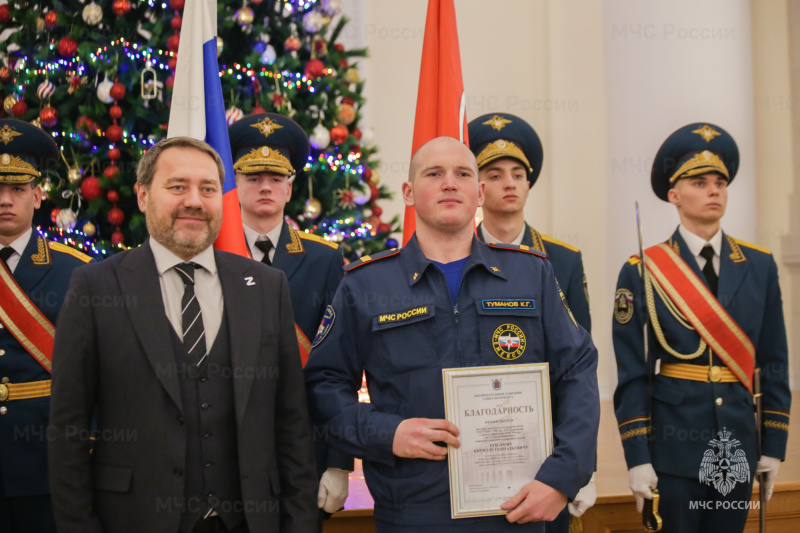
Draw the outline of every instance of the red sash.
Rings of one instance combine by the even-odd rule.
[[[18,285],[6,265],[0,265],[0,320],[8,330],[32,356],[40,364],[49,372],[52,372],[52,357],[54,342],[55,328]]]
[[[755,349],[751,341],[720,304],[708,288],[679,255],[665,242],[645,250],[647,268],[658,283],[715,353],[737,377],[748,390],[752,390],[752,381],[755,365]]]

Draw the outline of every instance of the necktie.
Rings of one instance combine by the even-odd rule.
[[[718,281],[718,277],[714,269],[713,258],[715,254],[711,245],[706,245],[700,252],[701,257],[705,258],[706,262],[702,270],[711,291],[715,296],[717,295]]]
[[[181,277],[184,283],[184,293],[181,304],[182,310],[183,347],[187,350],[191,361],[197,361],[196,366],[200,367],[205,360],[207,355],[203,320],[199,302],[196,297],[194,277],[195,269],[199,266],[194,263],[180,263],[174,267]]]
[[[268,239],[264,240],[255,242],[256,247],[260,249],[264,253],[264,257],[262,258],[262,262],[270,266],[271,266],[272,262],[269,257],[269,253],[273,247],[272,242]]]
[[[0,250],[0,259],[7,267],[8,258],[9,260],[10,256],[14,254],[14,249],[9,246],[6,246]]]

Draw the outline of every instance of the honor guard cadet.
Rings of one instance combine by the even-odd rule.
[[[309,142],[305,132],[296,122],[280,114],[265,113],[248,116],[229,127],[229,134],[246,241],[252,258],[282,270],[288,278],[296,324],[296,332],[303,362],[307,360],[313,337],[343,275],[343,254],[337,245],[313,234],[297,231],[284,221],[284,209],[291,197],[293,180],[306,163],[310,150]],[[324,446],[318,443],[315,447],[318,465],[322,474],[319,505],[328,514],[342,508],[348,494],[348,472],[353,470],[353,458],[341,456],[336,452],[327,453]]]
[[[412,158],[408,181],[403,184],[404,203],[415,208],[416,232],[405,247],[362,258],[347,267],[344,278],[320,326],[305,373],[312,418],[326,430],[334,447],[362,459],[367,485],[375,501],[376,532],[544,532],[543,520],[552,520],[589,480],[594,467],[599,408],[596,374],[597,352],[588,333],[574,321],[555,281],[551,265],[540,252],[507,244],[486,244],[474,237],[473,218],[484,197],[474,156],[460,141],[442,136],[423,145]],[[549,362],[555,448],[534,478],[501,507],[508,515],[452,519],[446,446],[459,446],[459,428],[445,419],[442,369]],[[371,404],[357,402],[363,371],[366,375]]]
[[[502,242],[525,246],[542,254],[548,258],[576,321],[591,333],[588,291],[581,253],[577,248],[539,232],[525,222],[523,210],[530,190],[538,178],[543,165],[543,150],[541,141],[533,128],[521,118],[506,113],[490,113],[477,118],[469,123],[469,136],[471,148],[477,159],[480,181],[485,183],[485,200],[482,207],[484,217],[477,229],[478,238],[486,242]],[[593,477],[589,484],[581,490],[576,498],[558,518],[547,525],[547,533],[567,533],[569,529],[569,513],[578,517],[594,504],[597,495]]]
[[[741,532],[745,527],[754,479],[759,472],[768,501],[787,445],[790,402],[787,361],[787,343],[776,262],[768,250],[735,238],[722,230],[720,222],[725,212],[729,188],[739,167],[739,154],[735,141],[724,129],[709,123],[694,123],[677,130],[661,146],[653,164],[651,183],[656,196],[676,206],[681,224],[667,241],[644,250],[644,261],[636,254],[621,269],[614,302],[613,340],[618,368],[618,384],[613,400],[633,491],[640,512],[645,499],[653,498],[652,489],[658,488],[664,532]],[[764,415],[758,423],[754,419],[754,395],[760,400]],[[763,395],[757,396],[759,372]],[[644,325],[648,331],[645,351]]]
[[[40,177],[40,169],[59,163],[58,146],[47,133],[29,123],[15,120],[0,120],[0,433],[0,531],[12,533],[55,532],[47,472],[47,434],[51,381],[51,364],[56,317],[64,299],[73,269],[90,261],[90,257],[61,244],[47,241],[32,225],[34,210],[40,207],[43,192],[35,181]]]

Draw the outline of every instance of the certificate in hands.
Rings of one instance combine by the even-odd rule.
[[[540,467],[553,448],[548,363],[449,369],[443,370],[446,419],[458,427],[461,447],[457,449],[449,447],[448,456],[450,480],[452,518],[470,517],[506,514],[500,507],[526,484],[533,480]]]

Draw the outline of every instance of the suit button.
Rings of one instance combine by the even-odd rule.
[[[718,397],[715,402],[717,406],[721,406],[723,403],[723,399],[720,397]]]
[[[209,404],[204,402],[204,403],[201,404],[201,409],[206,410],[210,407]]]
[[[0,415],[5,415],[7,413],[7,409],[4,405],[3,407],[0,407]]]
[[[175,468],[173,471],[174,475],[178,477],[182,476],[183,475],[183,471],[180,469],[179,468]]]

